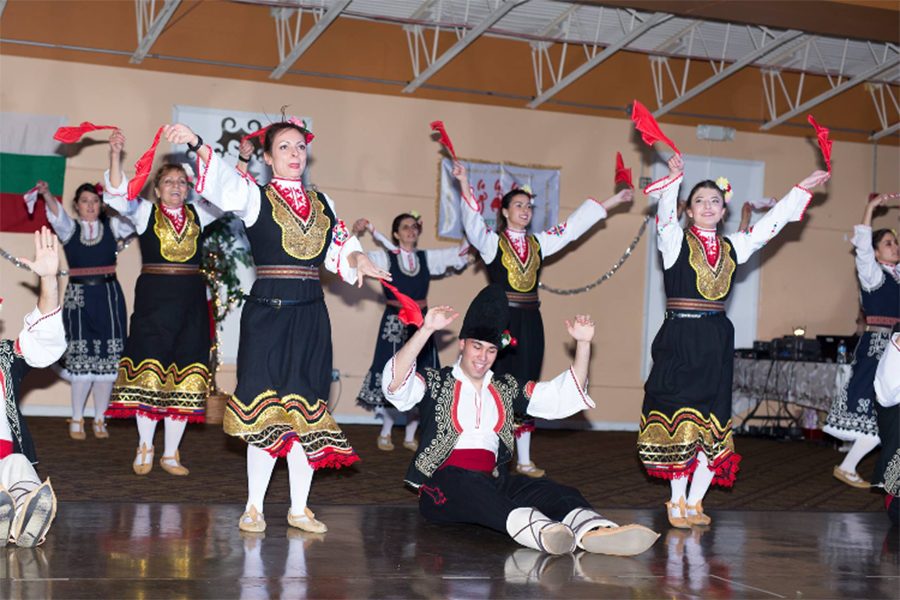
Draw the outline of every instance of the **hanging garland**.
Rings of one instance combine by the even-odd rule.
[[[0,256],[10,262],[17,267],[24,270],[31,271],[30,267],[11,254],[6,251],[2,248],[0,248]],[[122,240],[120,240],[116,251],[117,256],[131,244],[134,239],[138,239],[136,235],[132,235]],[[58,271],[57,276],[68,276],[68,271],[63,269]]]
[[[618,261],[605,273],[596,280],[581,287],[568,289],[560,289],[551,287],[546,285],[542,282],[538,284],[540,288],[548,292],[560,295],[572,295],[586,292],[598,286],[605,281],[611,278],[621,267],[631,255],[645,232],[651,217],[649,216],[643,220],[635,237],[626,249],[624,253]]]

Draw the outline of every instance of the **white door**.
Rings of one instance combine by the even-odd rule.
[[[705,179],[713,180],[723,176],[729,179],[734,193],[719,232],[726,234],[736,231],[740,222],[741,208],[745,202],[759,199],[765,196],[763,188],[765,163],[761,161],[736,160],[712,157],[684,155],[685,173],[680,192],[679,198],[684,200],[694,184]],[[735,328],[735,344],[737,348],[750,347],[756,338],[759,278],[759,254],[757,253],[746,263],[739,265],[733,283],[733,289],[726,306],[726,311]],[[661,258],[657,246],[656,231],[651,220],[645,286],[645,313],[643,337],[642,379],[646,380],[652,366],[651,353],[652,342],[664,319],[665,303]],[[654,181],[666,175],[668,171],[666,164],[661,160],[654,164],[651,171]],[[761,217],[761,213],[754,213],[751,224]],[[682,225],[686,225],[686,217],[682,217]]]

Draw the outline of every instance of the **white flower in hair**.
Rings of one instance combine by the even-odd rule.
[[[724,197],[725,203],[729,202],[733,194],[731,185],[728,179],[724,177],[720,177],[715,180],[716,185],[722,192]]]

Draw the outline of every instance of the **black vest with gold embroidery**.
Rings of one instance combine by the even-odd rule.
[[[528,258],[523,262],[519,258],[506,235],[500,233],[498,243],[498,251],[493,261],[486,266],[490,282],[503,285],[505,291],[512,292],[526,293],[536,291],[542,266],[542,258],[540,244],[533,235],[527,235],[526,240],[529,245]]]
[[[332,232],[336,219],[323,193],[310,190],[306,190],[311,206],[310,215],[305,222],[293,212],[288,204],[271,185],[260,186],[261,203],[259,216],[254,224],[246,229],[254,261],[257,266],[270,265],[319,266],[324,262],[327,251],[332,239]]]
[[[439,370],[426,369],[424,375],[426,386],[425,395],[418,406],[420,414],[420,442],[414,458],[407,471],[405,481],[417,488],[427,481],[449,457],[454,448],[461,433],[455,420],[455,410],[461,383],[453,375],[453,366],[448,366]],[[507,375],[494,375],[487,391],[498,399],[503,408],[503,423],[498,434],[500,441],[496,463],[498,467],[507,464],[512,458],[514,439],[514,417],[516,413],[524,415],[528,407],[530,386],[507,373]]]
[[[717,265],[709,266],[702,242],[689,228],[684,233],[681,250],[675,263],[663,272],[664,285],[667,298],[682,298],[704,300],[725,301],[730,294],[732,281],[737,263],[735,251],[728,240],[719,236],[720,251]]]
[[[189,204],[185,204],[186,222],[180,234],[176,232],[175,228],[159,207],[155,203],[146,229],[139,237],[139,242],[143,263],[148,264],[170,263],[192,265],[199,265],[201,257],[199,240],[201,231],[199,217],[194,207]]]

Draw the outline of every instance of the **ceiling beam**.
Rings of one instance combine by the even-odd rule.
[[[312,45],[320,36],[338,17],[343,10],[349,5],[352,0],[339,0],[330,6],[324,14],[320,17],[318,21],[281,61],[269,76],[269,79],[280,79],[291,67]]]
[[[900,128],[900,122],[898,122],[893,125],[886,128],[870,136],[868,140],[875,141],[882,138],[897,132]]]
[[[664,13],[655,13],[640,25],[636,27],[614,43],[608,46],[604,50],[576,68],[550,88],[542,93],[526,105],[530,108],[536,108],[545,102],[557,93],[578,79],[611,56],[654,27],[672,18],[672,16]]]
[[[466,32],[456,43],[433,62],[404,88],[402,93],[412,93],[433,75],[447,64],[486,31],[512,10],[528,0],[508,0],[501,3],[486,17],[474,27]]]
[[[692,88],[655,111],[652,116],[658,118],[690,99],[698,95],[774,50],[803,36],[802,31],[790,30],[785,32],[771,42],[746,55],[726,68]]]
[[[764,124],[759,128],[763,131],[767,131],[780,124],[794,117],[807,111],[817,105],[871,78],[875,77],[888,69],[900,66],[900,60],[895,58],[875,66],[865,71],[821,94],[801,104],[772,120]]]
[[[129,62],[133,64],[138,64],[142,62],[174,13],[180,4],[182,0],[166,0],[159,13],[154,17],[152,23],[146,24],[146,31],[140,32],[140,24],[144,22],[138,14],[139,30],[138,34],[142,36],[139,41],[137,48],[131,57]],[[142,2],[137,2],[136,7],[137,12],[143,10],[141,6]],[[147,16],[151,16],[148,10]],[[144,4],[148,0],[144,0]]]
[[[7,3],[7,0],[0,0],[0,17],[2,17],[2,15]]]

